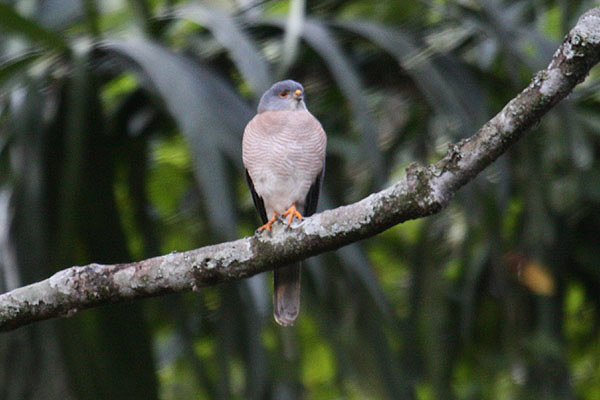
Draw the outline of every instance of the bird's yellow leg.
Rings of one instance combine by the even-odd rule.
[[[278,218],[278,216],[276,212],[274,212],[273,215],[273,217],[266,223],[258,228],[257,231],[260,232],[264,230],[271,231],[271,227],[273,224]]]
[[[284,218],[288,215],[288,225],[291,225],[294,216],[301,220],[303,219],[302,215],[298,212],[296,208],[296,204],[294,203],[289,209],[285,211],[282,215]]]

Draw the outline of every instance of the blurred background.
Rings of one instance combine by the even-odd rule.
[[[449,144],[471,135],[527,85],[535,72],[545,67],[565,34],[596,1],[386,0],[196,1],[152,0],[27,0],[0,2],[0,293],[47,277],[71,265],[126,262],[252,235],[259,222],[242,172],[241,136],[262,92],[279,79],[292,78],[305,84],[308,107],[323,124],[329,136],[327,170],[319,210],[352,203],[399,180],[411,162],[430,163],[442,158]],[[273,322],[271,311],[271,275],[266,273],[243,282],[86,311],[70,318],[37,323],[0,336],[0,399],[600,399],[600,76],[595,68],[587,80],[540,122],[536,128],[460,192],[444,211],[428,218],[406,222],[368,240],[308,260],[303,271],[302,310],[296,328],[282,329]]]

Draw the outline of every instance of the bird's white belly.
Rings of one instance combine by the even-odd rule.
[[[282,214],[295,203],[301,211],[305,201],[305,197],[309,190],[311,180],[303,179],[297,176],[291,171],[286,172],[276,169],[262,170],[258,175],[256,180],[253,179],[256,192],[263,199],[268,218],[270,218],[274,212]]]

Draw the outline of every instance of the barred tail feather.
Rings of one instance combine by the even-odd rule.
[[[300,263],[296,263],[288,266],[278,268],[274,270],[274,294],[273,298],[274,306],[274,318],[281,326],[289,326],[293,325],[298,315],[300,306]]]

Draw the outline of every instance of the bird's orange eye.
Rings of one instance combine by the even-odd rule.
[[[288,96],[289,92],[288,90],[284,90],[279,93],[279,97],[284,98]]]

